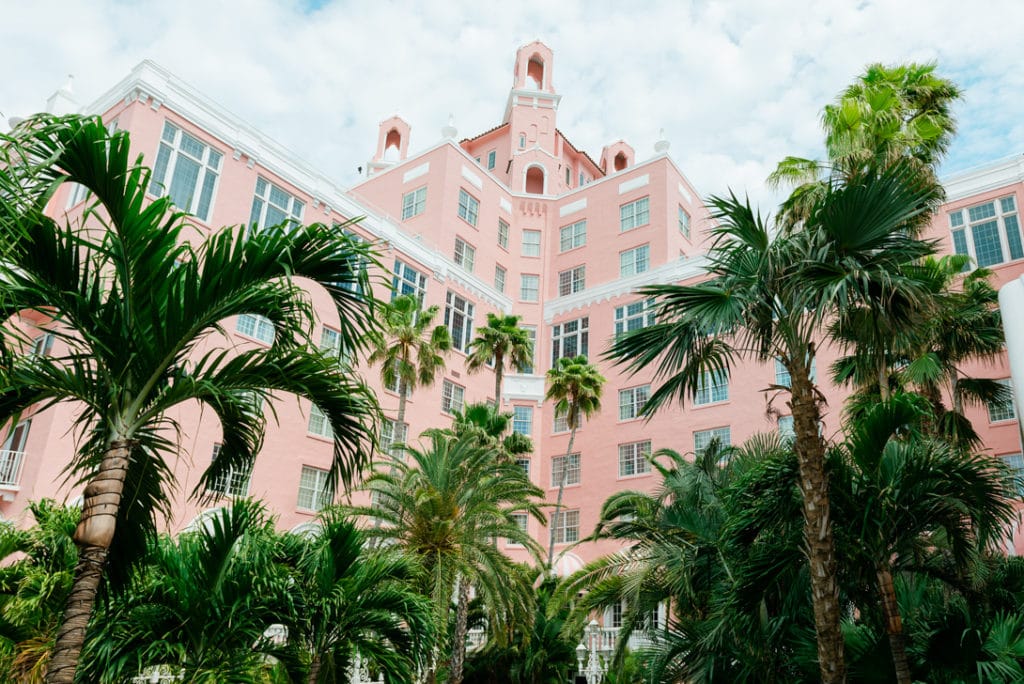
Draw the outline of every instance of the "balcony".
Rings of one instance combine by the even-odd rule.
[[[0,496],[5,500],[9,500],[10,493],[16,492],[20,490],[20,484],[21,472],[24,459],[24,452],[20,451],[0,450]]]

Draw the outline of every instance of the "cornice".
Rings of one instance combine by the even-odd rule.
[[[953,202],[984,192],[1024,181],[1024,155],[1017,155],[1003,159],[948,176],[941,181],[946,191],[946,203]]]

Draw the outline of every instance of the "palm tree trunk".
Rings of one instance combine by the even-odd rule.
[[[462,684],[463,674],[466,650],[466,642],[468,618],[468,608],[470,583],[468,579],[464,577],[460,579],[455,628],[452,643],[452,654],[450,663],[449,684]]]
[[[131,442],[127,440],[114,440],[110,445],[96,473],[85,489],[82,515],[73,537],[80,553],[71,590],[65,605],[63,617],[46,675],[46,684],[72,684],[79,657],[86,635],[86,630],[115,531],[118,512],[121,502],[131,449]]]
[[[905,638],[891,570],[886,564],[881,564],[877,571],[878,584],[883,612],[897,681],[900,684],[911,684],[912,678],[906,651]]]
[[[889,375],[887,366],[883,361],[877,370],[877,379],[879,387],[879,394],[881,401],[887,401],[890,396]]]
[[[804,520],[804,535],[810,569],[813,608],[817,638],[820,675],[823,684],[845,683],[846,674],[843,639],[840,624],[840,608],[834,538],[830,513],[829,483],[825,463],[825,447],[819,432],[820,411],[806,364],[792,370],[791,403],[795,434],[794,445],[798,456]]]
[[[557,494],[556,506],[552,514],[550,532],[548,559],[548,566],[549,574],[553,574],[553,557],[555,541],[555,535],[561,511],[564,489],[566,483],[569,460],[571,454],[575,436],[576,426],[571,431],[562,472],[559,483],[558,496]]]
[[[400,455],[401,451],[397,446],[399,443],[404,442],[405,435],[404,430],[405,417],[408,391],[409,391],[408,384],[402,379],[399,384],[399,401],[396,419],[396,425],[393,433],[392,454],[397,457]]]
[[[320,654],[314,652],[307,681],[307,684],[317,684],[322,666],[322,662]]]
[[[500,411],[501,405],[501,398],[503,374],[503,355],[499,354],[495,354],[495,394],[494,392],[496,410]]]

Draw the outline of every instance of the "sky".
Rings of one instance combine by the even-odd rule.
[[[553,85],[562,98],[557,124],[575,145],[597,158],[603,146],[622,138],[634,147],[638,162],[651,156],[661,128],[671,143],[670,154],[702,194],[745,193],[768,210],[780,197],[765,186],[765,178],[783,156],[822,157],[821,109],[872,62],[933,61],[966,92],[956,107],[960,131],[943,166],[944,175],[1024,152],[1024,73],[1021,49],[1024,9],[1023,0],[899,0],[877,1],[789,0],[720,2],[567,0],[469,1],[322,0],[213,2],[209,0],[68,2],[0,0],[0,57],[8,67],[0,83],[0,131],[8,118],[42,110],[47,97],[74,75],[73,91],[83,107],[95,100],[144,59],[152,59],[345,186],[354,185],[375,147],[379,122],[396,113],[411,124],[410,151],[423,150],[437,143],[450,114],[463,138],[500,124],[512,78],[515,50],[537,38],[554,50]]]

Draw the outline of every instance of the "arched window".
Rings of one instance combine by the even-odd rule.
[[[527,75],[528,79],[527,84],[529,87],[531,80],[534,89],[540,89],[544,87],[544,64],[539,55],[535,55],[529,59],[527,67]]]
[[[543,168],[536,166],[532,166],[526,170],[525,185],[525,192],[531,194],[544,194],[545,186],[545,173]]]
[[[627,167],[627,159],[625,154],[621,151],[615,155],[613,164],[615,171],[621,171]]]
[[[383,159],[386,161],[395,161],[399,159],[401,146],[401,136],[397,129],[393,128],[388,133],[385,140]]]

